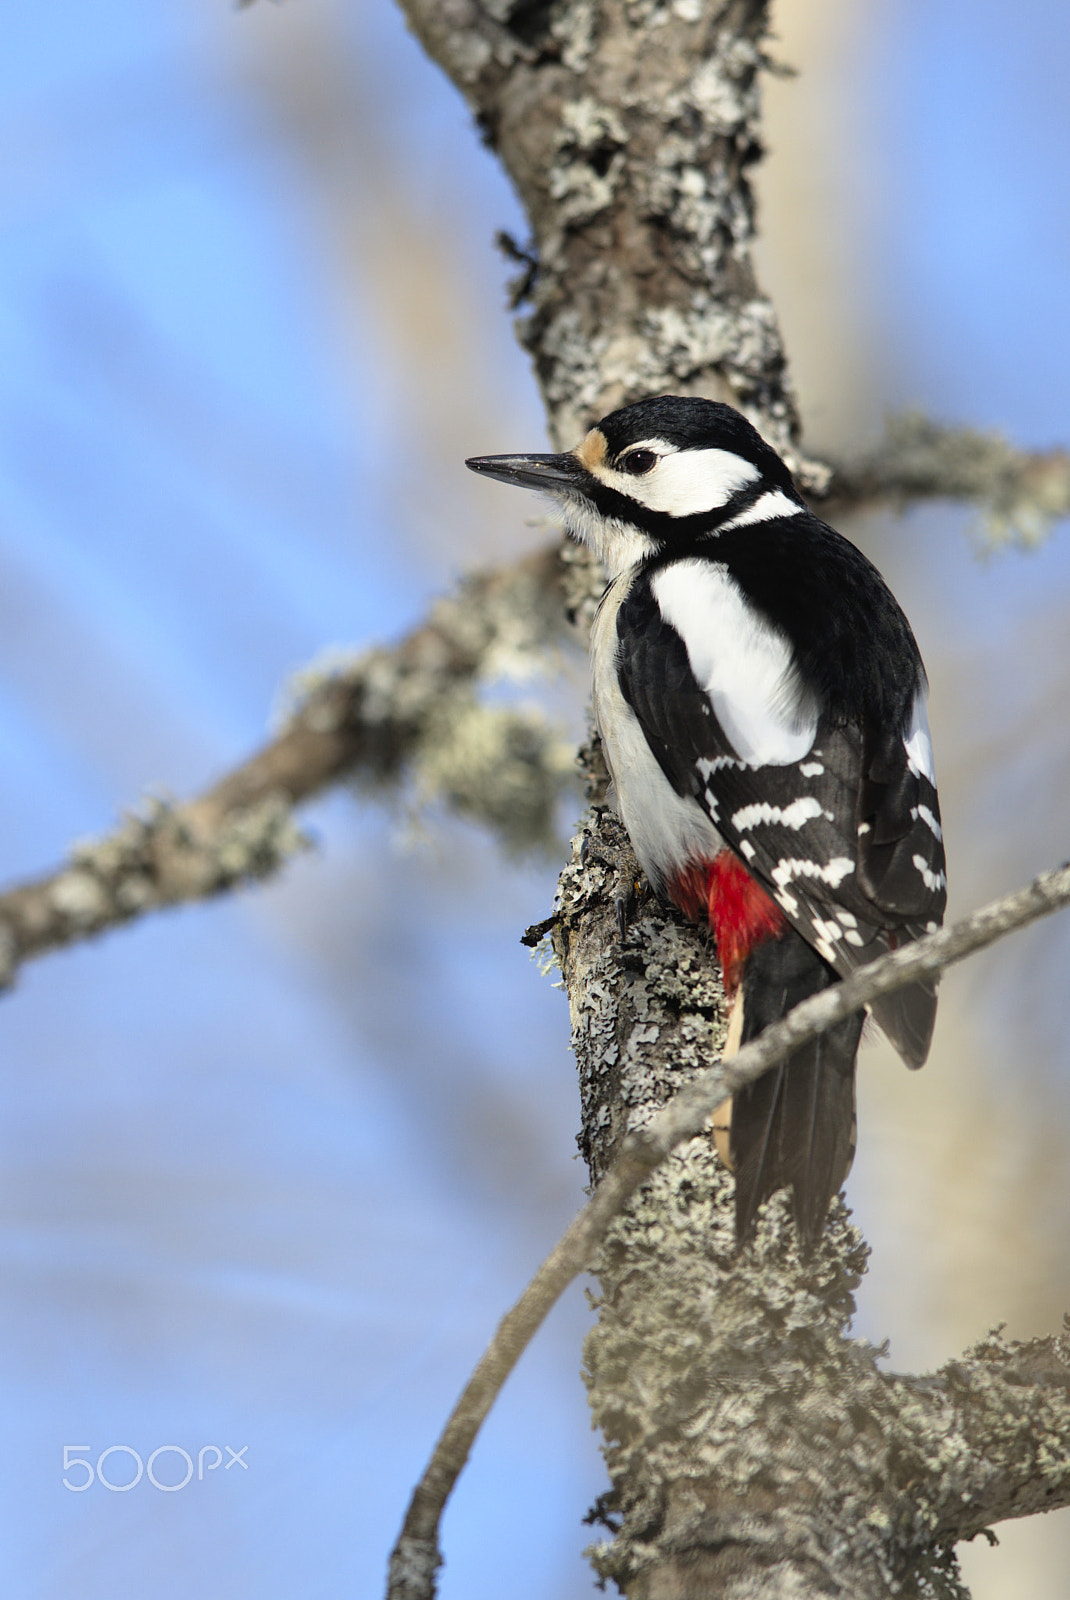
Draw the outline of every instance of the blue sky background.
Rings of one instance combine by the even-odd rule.
[[[582,1199],[565,1005],[517,943],[553,897],[554,863],[507,864],[479,832],[431,815],[404,849],[398,819],[347,793],[309,809],[317,846],[276,885],[165,917],[36,963],[0,1007],[0,1583],[11,1596],[376,1595],[410,1484],[488,1332]],[[508,324],[493,229],[524,231],[508,187],[387,0],[292,0],[287,4],[42,0],[5,18],[0,94],[0,878],[35,874],[150,793],[192,794],[260,742],[287,676],[324,649],[397,636],[465,566],[508,557],[541,538],[510,499],[464,474],[464,453],[542,445],[539,401]],[[854,324],[866,327],[864,411],[911,403],[1040,445],[1070,441],[1066,67],[1070,20],[1061,7],[1025,0],[1011,28],[996,5],[893,0],[858,37],[843,91],[852,148],[838,203],[850,216]],[[1068,565],[1065,529],[1037,555],[977,562],[961,512],[944,509],[856,529],[900,590],[931,664],[960,910],[1063,857],[1070,751],[1065,718]],[[579,1516],[604,1485],[576,1368],[586,1309],[576,1289],[526,1358],[478,1446],[445,1524],[444,1599],[501,1595],[544,1600],[592,1592]],[[987,1088],[1024,1028],[1030,1091],[1066,1109],[1065,930],[1050,929],[950,989],[949,1015],[989,993],[975,1069]],[[248,1468],[219,1469],[179,1492],[63,1488],[62,1448],[247,1446]],[[906,1291],[876,1181],[861,1170],[850,1191],[877,1249],[863,1328],[907,1361],[952,1353],[911,1319],[939,1273]],[[910,1080],[922,1134],[894,1162],[878,1138],[871,1168],[925,1158],[940,1079]]]

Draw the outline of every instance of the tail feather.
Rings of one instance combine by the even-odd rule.
[[[871,1008],[874,1017],[907,1066],[913,1069],[921,1067],[927,1058],[934,1028],[937,1004],[935,981],[927,980],[907,987],[873,1002]]]
[[[854,1153],[854,1071],[864,1016],[860,1013],[847,1018],[734,1096],[731,1123],[731,1155],[736,1174],[736,1229],[741,1243],[751,1234],[760,1205],[779,1188],[791,1188],[796,1226],[807,1254],[819,1239],[831,1201],[846,1179]],[[742,981],[743,1017],[741,1043],[745,1043],[802,1000],[839,980],[832,968],[792,931],[751,951]]]

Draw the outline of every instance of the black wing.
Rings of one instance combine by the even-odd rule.
[[[617,617],[619,686],[664,774],[679,794],[692,796],[754,876],[767,889],[802,936],[842,977],[901,943],[915,938],[942,919],[946,893],[937,793],[917,761],[911,761],[905,740],[917,685],[909,686],[895,723],[879,727],[861,706],[856,720],[821,718],[807,756],[789,765],[748,766],[733,747],[692,670],[684,641],[660,613],[647,577],[639,577],[623,601]],[[927,1053],[935,1012],[935,986],[920,983],[873,1004],[873,1013],[909,1065],[921,1065]]]

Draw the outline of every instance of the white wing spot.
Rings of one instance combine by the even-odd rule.
[[[848,929],[844,935],[846,943],[856,947],[861,947],[864,942],[862,936],[856,931],[852,929]]]
[[[802,776],[809,777],[817,776],[823,774],[825,770],[823,763],[814,761],[801,764],[798,770]]]
[[[909,769],[917,776],[925,776],[935,787],[935,772],[924,690],[919,690],[915,698],[911,723],[903,737]]]
[[[846,909],[838,908],[836,914],[839,921],[845,928],[857,928],[857,919],[855,915]]]
[[[756,855],[756,850],[749,840],[741,840],[739,844],[740,853],[749,861],[754,859]]]
[[[927,889],[933,892],[946,888],[946,875],[942,872],[934,873],[922,855],[917,854],[912,857],[912,863],[919,872]]]
[[[728,768],[742,769],[746,764],[738,757],[726,755],[720,755],[713,758],[700,758],[696,763],[696,768],[703,777],[707,779],[716,772]],[[708,701],[703,701],[702,710],[706,716],[712,715],[712,709]]]
[[[734,813],[731,820],[733,827],[742,830],[763,824],[777,824],[796,830],[800,829],[806,822],[823,814],[823,808],[815,797],[801,797],[786,807],[779,807],[766,802],[753,803]]]
[[[854,871],[854,862],[848,858],[836,858],[824,864],[810,859],[792,859],[781,860],[772,873],[773,881],[782,889],[793,879],[809,877],[819,878],[834,889],[843,879]]]
[[[922,803],[911,809],[911,817],[915,820],[923,820],[938,841],[942,841],[942,829],[931,809]]]

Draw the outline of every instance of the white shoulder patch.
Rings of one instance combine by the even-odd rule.
[[[792,764],[810,752],[817,730],[816,708],[798,680],[786,639],[749,606],[724,564],[689,558],[667,566],[652,577],[651,585],[662,614],[683,638],[694,675],[708,695],[718,722],[741,760],[751,766]]]

